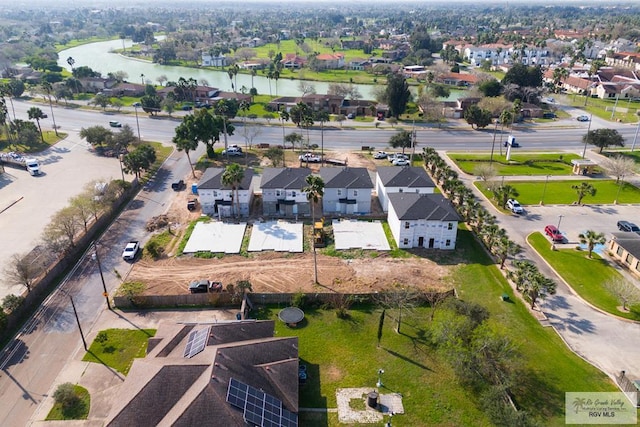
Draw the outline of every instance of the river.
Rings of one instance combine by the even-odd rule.
[[[199,82],[203,79],[207,81],[209,86],[216,87],[224,91],[232,91],[231,81],[226,71],[219,71],[178,66],[169,66],[157,64],[121,55],[114,51],[123,48],[123,40],[117,39],[109,41],[90,43],[64,50],[59,53],[58,65],[67,69],[71,70],[66,58],[72,57],[74,61],[74,67],[87,66],[105,76],[111,72],[123,71],[127,73],[129,82],[144,82],[150,84],[158,84],[157,78],[163,75],[167,77],[168,81],[178,81],[181,76],[186,79],[193,78]],[[301,92],[298,88],[300,80],[281,79],[277,80],[277,96],[300,96]],[[266,77],[258,75],[253,78],[253,83],[259,94],[270,94],[269,81]],[[357,87],[363,99],[374,99],[373,92],[374,85],[366,85],[358,84]],[[238,89],[243,86],[251,88],[251,75],[239,74],[234,79]],[[322,94],[327,93],[329,84],[325,82],[307,81],[315,87],[317,93]],[[448,100],[454,100],[458,98],[462,91],[454,90]],[[276,81],[271,79],[271,94],[276,95]],[[134,44],[129,40],[124,40],[124,48],[129,48]]]

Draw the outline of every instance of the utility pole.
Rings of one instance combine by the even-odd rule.
[[[112,307],[110,306],[109,295],[106,288],[106,284],[104,279],[103,272],[99,256],[96,242],[95,241],[93,242],[94,252],[98,266],[102,284],[103,286],[103,296],[105,297],[107,306],[109,310],[112,310]]]
[[[69,296],[72,306],[74,314],[79,330],[83,344],[84,350],[88,351],[87,343],[82,330],[80,322],[74,302],[74,301],[71,295],[69,295]]]

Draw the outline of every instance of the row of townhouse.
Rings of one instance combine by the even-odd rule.
[[[590,76],[583,68],[575,67],[570,72],[569,76],[561,81],[562,89],[569,93],[593,96],[602,99],[635,99],[640,98],[640,79],[637,71],[631,69],[627,69],[607,67],[600,68],[596,74]],[[552,83],[555,68],[551,68],[544,73],[543,77],[546,82]]]
[[[448,199],[434,192],[435,186],[422,167],[397,167],[379,167],[375,176],[375,187],[378,199],[398,247],[405,248],[421,247],[439,249],[455,249],[458,223],[461,219]],[[355,215],[366,215],[372,212],[374,183],[367,168],[337,167],[321,167],[319,173],[324,182],[324,194],[322,198],[322,214],[330,216]],[[304,188],[311,171],[306,168],[265,168],[260,179],[260,191],[262,199],[262,215],[269,217],[287,217],[310,216],[311,206]],[[251,184],[254,177],[253,169],[246,169],[243,180],[237,187],[236,191],[221,181],[224,168],[208,168],[198,183],[197,189],[203,214],[223,218],[233,216],[238,205],[240,216],[249,217],[255,193]]]
[[[274,99],[268,104],[269,108],[273,111],[290,111],[290,109],[299,103],[303,103],[307,105],[314,111],[319,111],[331,114],[341,114],[345,115],[352,114],[359,116],[373,116],[386,115],[388,110],[388,106],[369,100],[357,100],[347,99],[343,96],[338,95],[320,94],[309,94],[299,97],[285,96]]]

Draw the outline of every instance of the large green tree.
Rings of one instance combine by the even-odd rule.
[[[142,145],[137,147],[134,151],[124,156],[123,163],[126,172],[135,174],[138,179],[142,172],[150,169],[150,168],[156,160],[156,151],[151,145]]]
[[[388,106],[391,115],[397,119],[406,111],[407,103],[411,100],[411,95],[408,84],[404,76],[400,73],[391,73],[387,79],[387,85],[384,94],[384,99]]]
[[[413,143],[413,137],[412,132],[403,129],[400,130],[391,137],[388,144],[394,148],[401,148],[404,154],[406,148],[411,148]]]
[[[618,131],[613,129],[600,128],[602,129],[591,130],[586,134],[582,138],[583,143],[593,145],[600,148],[599,152],[602,153],[603,149],[612,146],[617,146],[624,147],[624,138],[620,135]]]
[[[487,126],[491,123],[491,111],[482,109],[476,105],[471,105],[465,110],[464,115],[464,119],[474,128],[483,128]]]
[[[324,193],[324,182],[320,176],[312,175],[308,175],[305,180],[306,186],[301,189],[305,194],[311,206],[312,216],[312,224],[315,224],[315,206]],[[318,275],[315,242],[312,242],[314,258],[314,277],[315,283],[318,283]]]
[[[593,196],[596,194],[597,189],[587,182],[582,182],[578,185],[572,185],[571,188],[575,190],[577,195],[578,199],[576,203],[580,205],[584,197],[588,195]]]
[[[583,233],[579,234],[579,240],[581,244],[586,244],[588,252],[588,257],[592,259],[592,254],[594,249],[597,244],[603,245],[606,241],[605,234],[597,232],[593,230],[588,230]]]
[[[44,143],[44,139],[40,123],[40,120],[46,117],[46,116],[40,108],[33,106],[35,107],[30,107],[27,113],[30,120],[34,120],[37,122],[37,126],[41,137],[42,142]]]

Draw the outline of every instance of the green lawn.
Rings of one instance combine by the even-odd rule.
[[[576,190],[572,189],[572,185],[579,185],[582,181],[578,180],[564,181],[555,181],[549,180],[545,188],[545,180],[540,181],[504,181],[504,183],[513,186],[519,194],[518,201],[524,205],[531,205],[538,204],[542,199],[544,192],[544,204],[571,204],[577,201],[577,197]],[[640,203],[640,189],[630,184],[625,183],[621,186],[613,180],[592,180],[588,181],[597,189],[595,196],[585,196],[582,201],[583,204],[612,204],[618,195],[617,199],[618,203],[627,204],[634,203]],[[487,188],[486,182],[476,182],[475,184],[493,203],[493,195]]]
[[[61,140],[66,138],[67,134],[59,131],[57,136],[54,130],[43,130],[43,135],[44,142],[39,138],[37,143],[32,145],[26,145],[20,142],[12,142],[6,139],[0,139],[0,151],[15,151],[23,153],[38,153],[51,147]]]
[[[571,160],[580,158],[577,154],[558,153],[534,153],[512,154],[509,163],[506,159],[506,155],[501,155],[496,147],[493,158],[493,163],[497,170],[499,176],[548,175],[570,175],[572,170]],[[467,174],[473,175],[475,167],[481,164],[490,162],[491,154],[478,154],[452,153],[447,155]]]
[[[399,335],[392,330],[394,310],[388,310],[380,349],[375,345],[380,312],[379,308],[366,306],[350,310],[351,319],[339,320],[333,311],[307,309],[305,322],[297,329],[288,328],[277,321],[276,336],[299,336],[300,360],[308,366],[309,380],[300,391],[300,407],[336,408],[335,392],[338,387],[374,387],[377,370],[383,367],[386,390],[402,393],[405,414],[394,417],[393,426],[446,425],[491,425],[471,392],[460,384],[446,358],[426,342],[430,332],[429,309],[423,308],[403,317],[403,333]],[[550,328],[543,328],[529,313],[524,302],[515,297],[511,288],[468,231],[460,229],[455,259],[443,259],[444,264],[457,265],[449,280],[457,289],[461,299],[476,302],[487,308],[491,314],[489,324],[513,339],[521,356],[518,360],[518,383],[513,386],[514,397],[520,407],[534,416],[545,426],[564,426],[564,392],[569,391],[617,391],[615,387],[605,375],[569,351],[557,334]],[[334,415],[300,412],[301,425],[339,426]],[[265,316],[275,319],[279,309],[271,309]],[[501,302],[500,295],[508,293],[512,302]]]
[[[563,278],[581,297],[593,305],[609,313],[629,319],[640,320],[640,313],[628,312],[621,312],[616,308],[622,304],[602,285],[610,280],[621,278],[620,274],[595,252],[592,259],[588,258],[587,251],[572,249],[551,250],[551,246],[548,239],[539,232],[535,232],[529,236],[527,240],[531,245]]]
[[[156,329],[107,329],[99,333],[82,360],[97,363],[101,363],[114,369],[126,375],[131,367],[134,358],[145,357],[149,337],[154,337]],[[99,339],[104,336],[103,340]]]
[[[51,409],[46,418],[47,421],[62,420],[86,420],[90,410],[90,395],[87,389],[78,385],[74,385],[75,394],[79,397],[78,403],[67,408],[63,408],[62,404],[56,403]]]

